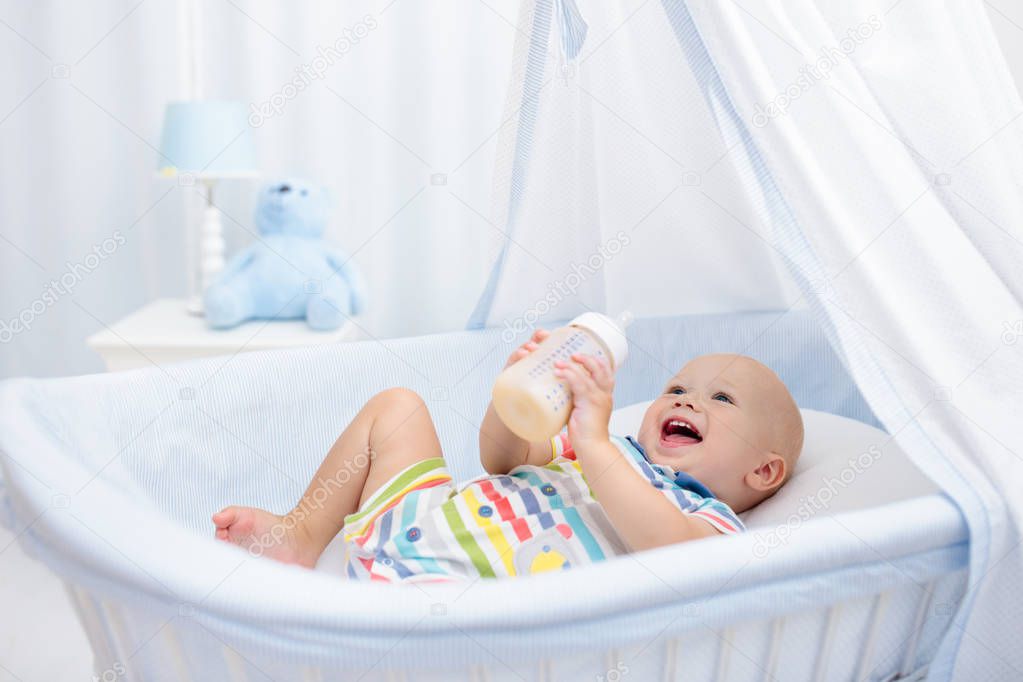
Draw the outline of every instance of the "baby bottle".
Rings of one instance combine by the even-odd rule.
[[[572,408],[572,400],[569,387],[554,375],[556,361],[572,362],[571,354],[586,354],[606,360],[613,371],[617,371],[627,356],[625,328],[631,321],[631,314],[625,311],[615,321],[599,313],[587,312],[575,317],[567,326],[556,329],[528,355],[504,370],[496,379],[492,395],[493,407],[504,424],[519,437],[531,442],[544,441],[556,435],[568,421]]]

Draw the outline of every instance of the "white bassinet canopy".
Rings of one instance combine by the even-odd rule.
[[[930,671],[934,679],[1003,679],[1023,676],[1023,593],[1017,588],[1023,561],[1020,543],[1023,438],[1020,434],[1023,316],[1023,233],[1021,103],[979,0],[790,1],[769,3],[707,0],[609,3],[539,0],[525,3],[499,161],[494,217],[508,237],[468,327],[501,326],[508,335],[588,310],[630,310],[637,315],[750,310],[776,311],[778,320],[809,307],[882,425],[958,504],[970,525],[970,587]]]

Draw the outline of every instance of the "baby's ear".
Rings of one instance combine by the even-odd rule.
[[[748,473],[745,477],[746,484],[755,490],[765,492],[773,492],[785,481],[787,472],[787,464],[785,459],[777,453],[768,452],[764,460],[753,470]]]

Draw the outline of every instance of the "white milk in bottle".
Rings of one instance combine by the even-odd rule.
[[[571,355],[577,353],[591,355],[606,360],[613,371],[617,371],[627,356],[625,328],[631,321],[631,315],[625,311],[615,321],[600,313],[588,312],[575,317],[567,326],[556,329],[528,355],[503,371],[496,379],[492,395],[493,407],[504,424],[519,437],[531,442],[544,441],[556,435],[567,424],[572,408],[572,398],[568,385],[554,375],[554,363],[559,360],[571,363]]]

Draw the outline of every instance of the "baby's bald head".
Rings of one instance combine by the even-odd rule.
[[[755,359],[740,355],[721,355],[712,357],[731,358],[737,373],[745,376],[748,383],[755,393],[756,410],[767,427],[767,431],[765,445],[785,459],[787,466],[783,484],[791,475],[802,448],[804,437],[804,427],[800,411],[786,386],[773,370]]]

